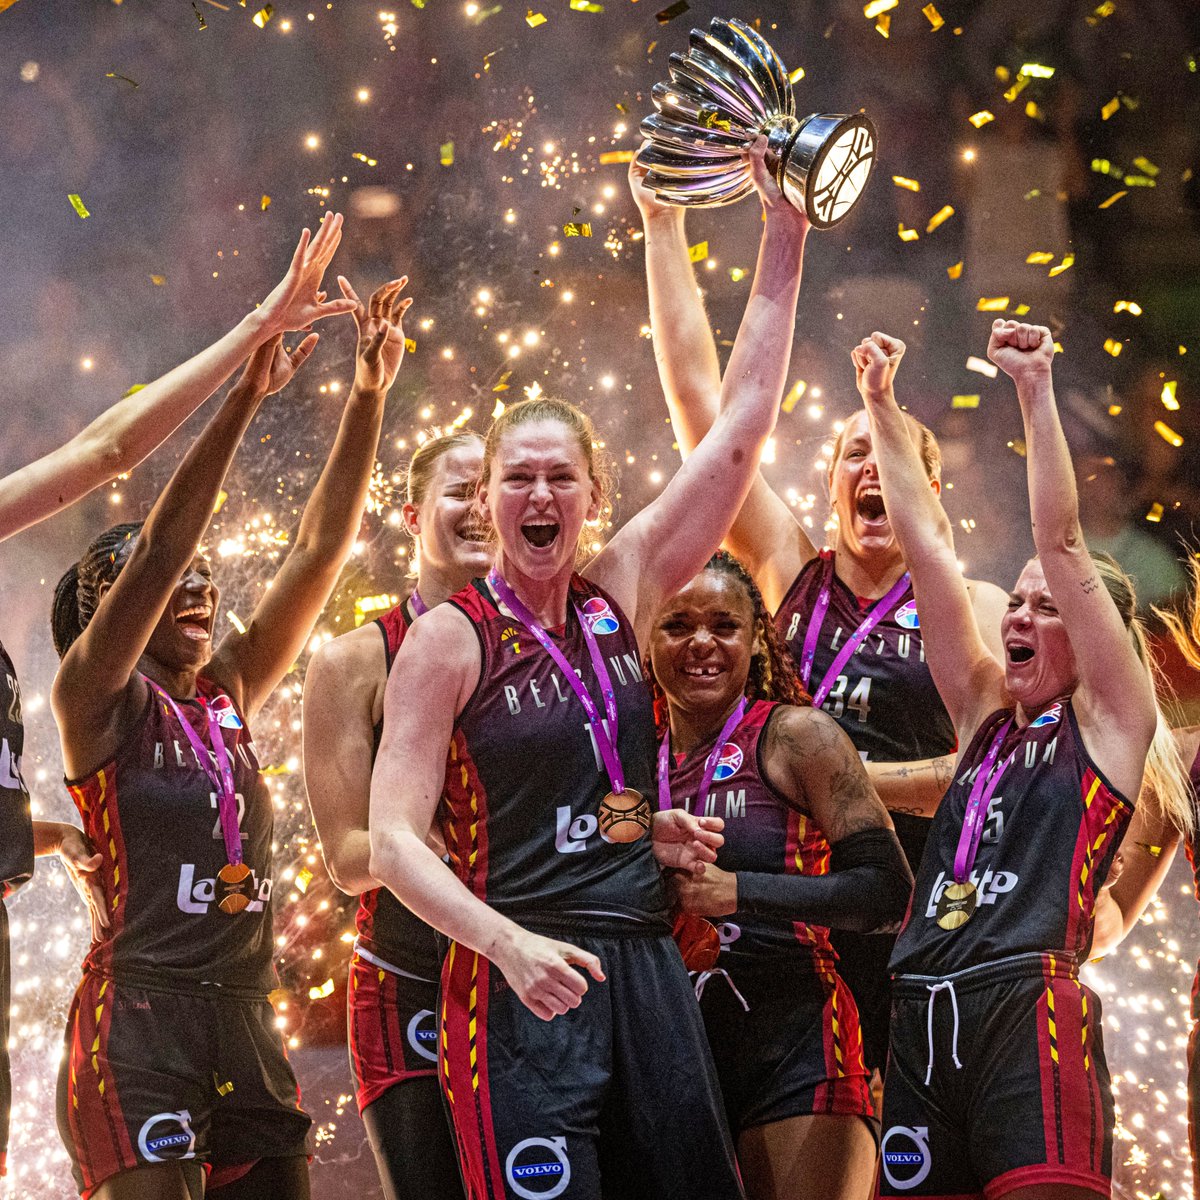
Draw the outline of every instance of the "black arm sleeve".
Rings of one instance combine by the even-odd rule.
[[[816,876],[737,872],[738,909],[757,915],[786,917],[822,926],[862,933],[887,931],[903,919],[912,891],[913,877],[893,829],[879,828],[852,833],[832,846],[830,873]]]

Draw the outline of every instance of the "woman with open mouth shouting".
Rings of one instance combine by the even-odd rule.
[[[947,785],[953,765],[954,732],[922,653],[922,627],[904,560],[881,493],[878,461],[865,411],[848,417],[835,440],[826,479],[836,523],[832,549],[820,549],[788,504],[758,473],[725,543],[753,577],[815,703],[835,719],[864,757],[914,873],[919,865],[932,814]],[[657,361],[675,435],[685,458],[710,429],[721,407],[721,376],[716,347],[689,259],[684,209],[663,204],[641,181],[645,172],[635,162],[630,167],[630,186],[643,218],[650,310]],[[839,971],[856,998],[868,1067],[881,1072],[885,1064],[890,1003],[887,965],[893,938],[836,930],[832,940],[840,960]],[[968,586],[979,627],[998,658],[1001,650],[994,636],[1006,602],[1003,591],[991,583],[971,581]],[[933,432],[909,417],[931,491],[940,495],[941,454]]]
[[[290,354],[276,337],[253,354],[242,376],[187,454],[142,526],[119,526],[99,538],[56,588],[53,630],[62,663],[50,697],[61,732],[69,788],[98,851],[112,934],[91,947],[70,1016],[59,1088],[59,1124],[82,1194],[108,1200],[177,1200],[209,1194],[228,1200],[294,1200],[308,1196],[306,1143],[309,1127],[267,995],[275,985],[271,912],[273,806],[256,759],[248,725],[300,654],[353,546],[373,467],[386,395],[404,353],[399,280],[383,286],[363,305],[343,278],[344,300],[327,305],[318,287],[339,239],[340,217],[330,216],[315,241],[301,327],[332,312],[354,312],[359,334],[355,377],[333,449],[302,515],[291,548],[245,628],[213,645],[219,595],[207,557],[197,552],[234,453],[262,400],[285,386],[316,344],[311,334]]]
[[[650,695],[639,666],[660,604],[704,566],[740,506],[778,411],[791,339],[802,226],[763,168],[764,138],[752,158],[766,219],[757,272],[727,375],[728,403],[705,441],[653,503],[629,521],[579,575],[575,569],[581,534],[604,512],[605,482],[591,421],[566,401],[541,399],[515,404],[498,417],[487,436],[480,497],[497,535],[496,565],[489,574],[415,622],[398,655],[386,691],[384,734],[372,781],[370,874],[451,941],[442,976],[440,1031],[443,1076],[471,1200],[563,1194],[593,1200],[601,1195],[726,1199],[741,1193],[712,1063],[688,977],[670,934],[665,893],[648,836],[655,776],[655,734]],[[715,831],[683,813],[665,813],[656,833],[681,866],[712,855]],[[425,839],[437,817],[454,872],[449,872]]]
[[[1113,1111],[1097,997],[1077,979],[1091,946],[1096,895],[1105,882],[1147,770],[1164,807],[1177,812],[1187,805],[1186,780],[1160,715],[1129,581],[1111,560],[1090,556],[1082,534],[1071,461],[1057,414],[1051,376],[1054,342],[1048,328],[996,320],[987,356],[1015,382],[1024,422],[1035,554],[1015,584],[1000,631],[1006,659],[998,664],[980,635],[945,513],[932,493],[891,385],[904,344],[876,332],[852,352],[879,459],[883,491],[912,579],[925,628],[927,659],[961,746],[954,781],[937,811],[908,917],[893,952],[894,1006],[884,1098],[881,1189],[884,1196],[1008,1195],[1037,1200],[1110,1193]]]
[[[853,998],[838,975],[828,926],[869,931],[900,923],[911,895],[912,878],[893,828],[853,745],[829,715],[811,706],[753,580],[734,558],[720,551],[698,575],[665,604],[652,630],[649,659],[652,685],[665,702],[667,726],[658,754],[659,808],[678,807],[724,820],[724,845],[699,877],[674,873],[668,883],[683,912],[720,921],[720,965],[698,973],[696,987],[749,1200],[799,1200],[819,1194],[832,1200],[863,1200],[874,1188],[878,1133]]]
[[[360,897],[348,997],[349,1045],[358,1103],[388,1200],[462,1200],[463,1189],[437,1074],[437,999],[440,958],[434,932],[371,876],[368,825],[371,773],[383,730],[384,692],[392,663],[415,619],[487,573],[493,559],[491,531],[480,515],[477,498],[484,442],[474,431],[460,431],[424,442],[410,461],[402,520],[414,543],[416,582],[408,598],[373,622],[324,644],[314,655],[306,674],[303,719],[306,788],[329,873],[340,890]],[[409,701],[419,706],[424,692]]]

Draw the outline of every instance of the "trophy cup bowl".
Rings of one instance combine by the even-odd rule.
[[[786,199],[819,228],[830,228],[846,217],[864,189],[874,164],[877,137],[874,125],[865,114],[814,114],[797,119],[791,82],[779,56],[759,33],[740,20],[713,18],[707,31],[692,29],[687,54],[672,53],[669,58],[670,80],[655,84],[651,94],[657,111],[642,120],[641,131],[648,144],[638,152],[638,162],[648,170],[644,183],[666,203],[695,207],[713,207],[736,202],[754,189],[746,152],[760,134],[768,137],[766,163]]]

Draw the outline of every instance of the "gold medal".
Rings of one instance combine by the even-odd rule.
[[[217,881],[218,905],[220,910],[228,915],[235,915],[245,910],[251,899],[252,878],[250,868],[244,863],[228,863],[218,871]]]
[[[651,808],[641,793],[630,787],[621,792],[610,792],[600,801],[598,813],[599,830],[603,839],[611,843],[632,843],[641,839],[651,826]]]
[[[947,931],[954,931],[960,928],[970,920],[977,906],[978,900],[977,890],[974,884],[968,881],[950,883],[946,887],[936,906],[936,919],[938,926]]]

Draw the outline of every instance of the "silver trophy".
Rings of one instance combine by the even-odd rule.
[[[849,213],[864,189],[874,163],[877,137],[873,123],[863,114],[842,115],[814,114],[798,120],[790,78],[779,56],[760,34],[740,20],[712,19],[708,32],[692,29],[688,54],[670,54],[670,81],[656,84],[651,95],[658,111],[643,119],[640,130],[649,143],[638,153],[638,162],[649,171],[644,182],[666,203],[697,207],[713,207],[735,202],[753,190],[751,168],[745,153],[760,133],[769,139],[766,161],[786,199],[819,228],[831,228]]]

